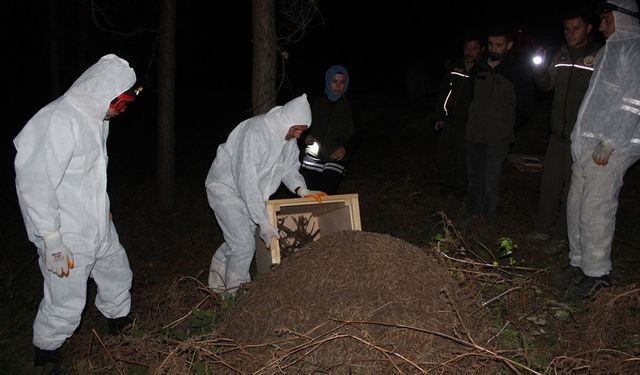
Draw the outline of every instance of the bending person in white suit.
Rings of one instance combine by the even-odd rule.
[[[312,196],[319,200],[325,193],[307,190],[304,178],[300,174],[299,149],[296,141],[311,124],[311,110],[305,93],[282,106],[276,106],[267,113],[252,117],[240,123],[230,134],[226,142],[220,145],[205,182],[208,200],[223,234],[225,242],[219,246],[212,258],[209,275],[208,286],[218,293],[228,292],[235,293],[241,284],[250,281],[249,269],[256,249],[255,244],[256,227],[259,227],[261,240],[269,247],[272,238],[279,238],[278,232],[268,220],[266,202],[276,191],[282,182],[288,189],[302,197]]]

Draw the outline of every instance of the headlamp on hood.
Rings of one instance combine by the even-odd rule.
[[[636,11],[632,11],[628,9],[619,6],[611,3],[607,1],[602,1],[597,4],[596,9],[597,14],[601,14],[608,13],[612,11],[616,11],[636,18],[640,21],[640,13]]]
[[[139,94],[143,90],[143,86],[133,86],[132,88],[119,95],[110,102],[109,107],[110,109],[119,113],[124,112],[128,104],[134,101]]]

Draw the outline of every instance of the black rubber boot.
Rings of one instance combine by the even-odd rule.
[[[42,368],[41,374],[56,375],[64,374],[64,371],[62,369],[62,358],[59,349],[53,350],[44,350],[34,346],[34,367]]]
[[[608,276],[596,277],[591,277],[584,275],[576,285],[571,288],[567,289],[567,297],[574,300],[587,298],[591,296],[598,290],[605,287],[609,287],[611,284],[610,280]]]
[[[579,277],[583,276],[582,270],[580,268],[569,265],[562,269],[554,271],[550,274],[550,278],[553,283],[558,284],[567,284],[573,281],[578,279]]]
[[[110,335],[118,335],[122,332],[125,327],[131,323],[131,319],[130,318],[125,316],[125,317],[116,318],[112,319],[107,318],[108,326],[108,330]]]

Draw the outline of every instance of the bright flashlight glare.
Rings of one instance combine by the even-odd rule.
[[[543,60],[541,56],[537,55],[532,58],[532,62],[536,65],[540,65],[541,64]]]
[[[312,156],[316,156],[317,157],[319,150],[319,144],[316,142],[315,141],[312,145],[306,146],[308,147],[307,150]]]

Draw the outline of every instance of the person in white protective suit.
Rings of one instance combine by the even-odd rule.
[[[16,148],[15,166],[17,195],[29,239],[36,245],[39,256],[39,265],[44,281],[44,297],[40,303],[33,327],[33,341],[35,352],[34,366],[61,366],[60,347],[79,325],[86,300],[88,278],[92,277],[98,287],[95,305],[107,319],[110,333],[115,335],[127,324],[131,301],[130,291],[132,276],[127,257],[111,219],[109,198],[107,194],[107,153],[106,144],[109,128],[109,120],[123,111],[141,89],[130,90],[137,80],[134,71],[125,60],[111,54],[102,57],[82,74],[63,95],[44,107],[29,120],[13,141]]]
[[[597,286],[608,283],[608,275],[612,268],[611,253],[618,203],[618,195],[623,183],[623,177],[627,169],[640,158],[640,20],[636,0],[609,0],[601,4],[600,30],[607,39],[606,44],[598,53],[589,86],[580,108],[575,127],[571,135],[573,160],[571,185],[568,197],[568,233],[570,246],[569,255],[570,265],[558,274],[557,279],[567,281],[581,279],[568,290],[568,296],[582,298],[589,296]]]
[[[291,191],[302,197],[311,197],[320,201],[325,192],[307,190],[304,179],[299,172],[299,150],[296,140],[311,124],[312,117],[306,93],[283,105],[275,107],[265,114],[258,115],[241,122],[229,135],[227,141],[218,147],[216,156],[210,168],[205,183],[208,200],[223,234],[225,242],[221,244],[213,255],[210,267],[208,285],[214,292],[233,294],[241,284],[250,281],[249,269],[255,252],[256,228],[260,230],[260,237],[269,248],[272,238],[279,238],[278,232],[269,221],[265,202],[274,194],[282,182]]]

